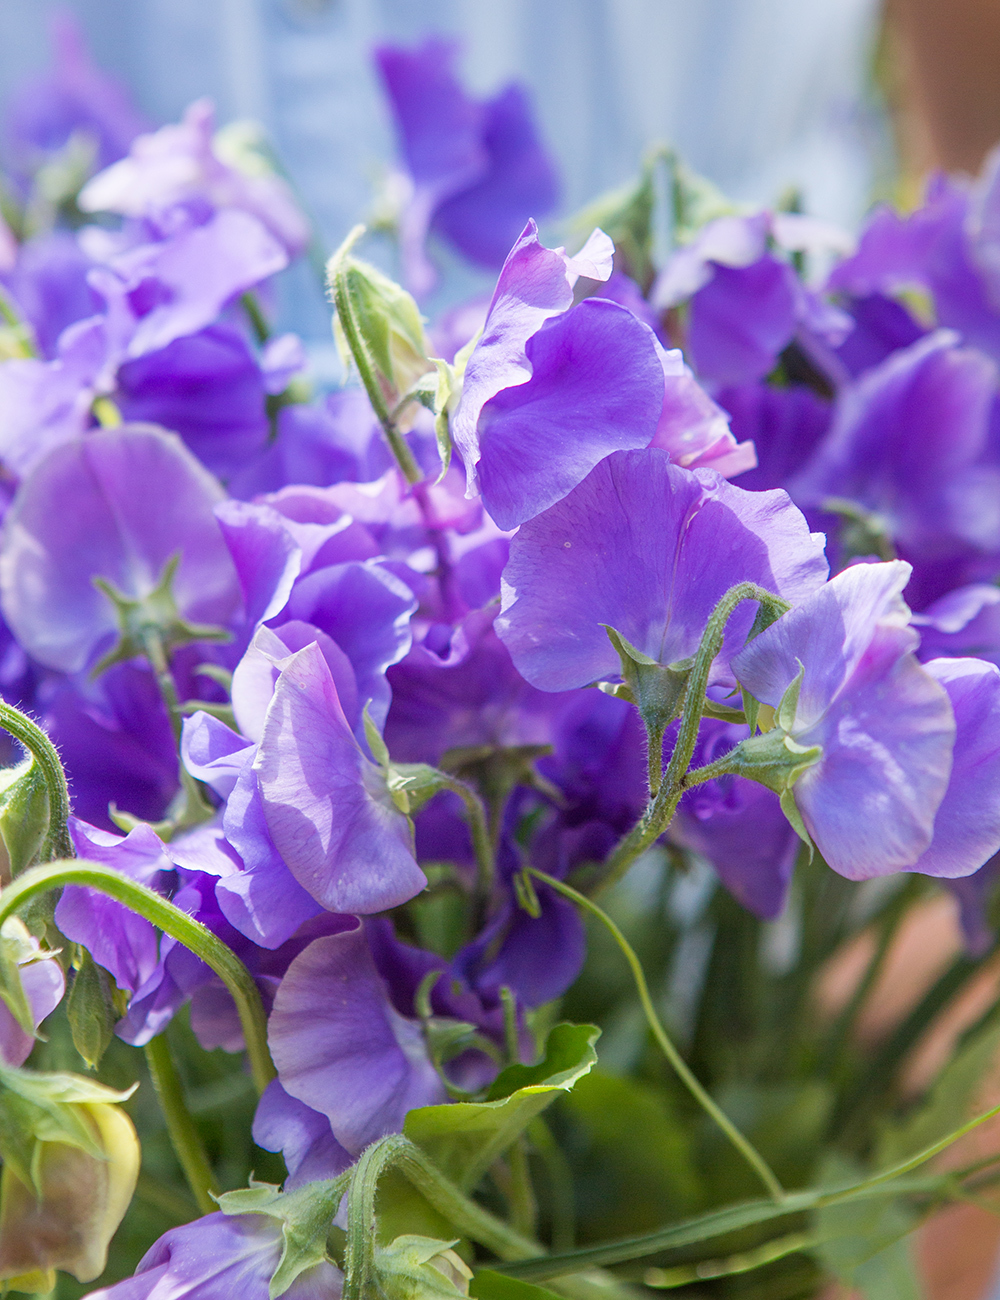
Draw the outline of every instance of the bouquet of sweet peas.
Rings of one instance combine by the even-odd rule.
[[[151,132],[63,26],[56,71],[15,103],[0,232],[0,457],[2,468],[0,723],[12,741],[0,781],[0,1280],[14,1291],[106,1297],[110,1300],[477,1297],[487,1300],[630,1300],[673,1288],[688,1296],[815,1297],[835,1279],[872,1298],[920,1295],[911,1233],[945,1205],[990,1202],[1000,1151],[961,1140],[994,1114],[981,1099],[1000,1045],[996,991],[961,1013],[997,951],[993,890],[1000,853],[1000,232],[1000,180],[991,164],[975,183],[938,177],[910,216],[879,208],[856,242],[798,212],[739,210],[661,150],[634,183],[582,216],[572,255],[544,244],[534,222],[556,203],[555,173],[518,86],[479,102],[462,90],[446,42],[377,52],[404,159],[379,217],[396,232],[404,286],[358,256],[359,226],[325,265],[335,331],[351,380],[316,397],[298,338],[272,332],[277,277],[312,239],[290,187],[246,128],[215,129],[209,104]],[[919,917],[956,907],[965,946],[928,974],[874,1039],[861,1032],[898,938]],[[421,312],[443,245],[497,277],[492,292],[427,322]],[[914,1053],[944,1025],[948,1048],[914,1083]]]

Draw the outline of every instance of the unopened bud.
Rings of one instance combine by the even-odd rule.
[[[394,1239],[388,1247],[376,1251],[376,1269],[383,1294],[390,1300],[454,1300],[458,1296],[468,1296],[472,1272],[452,1247],[457,1243],[413,1235],[403,1235]]]

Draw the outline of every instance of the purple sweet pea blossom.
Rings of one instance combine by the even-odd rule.
[[[394,805],[382,772],[364,755],[345,716],[332,675],[318,644],[312,643],[291,656],[281,671],[268,709],[254,766],[271,838],[296,880],[320,903],[330,911],[366,913],[385,910],[408,900],[424,888],[426,881],[412,854],[408,820]]]
[[[212,508],[224,496],[218,484],[173,435],[150,426],[122,426],[95,432],[54,449],[23,484],[4,520],[0,552],[0,594],[5,618],[23,645],[39,662],[64,671],[80,671],[113,643],[117,628],[115,609],[107,596],[92,584],[99,575],[129,597],[144,597],[154,588],[171,556],[181,554],[172,590],[181,616],[196,622],[225,625],[239,611],[240,597],[234,568]]]
[[[59,336],[69,325],[92,316],[102,308],[101,298],[90,285],[87,276],[94,265],[73,234],[56,230],[30,239],[19,246],[15,245],[9,268],[4,266],[4,257],[0,252],[0,280],[8,288],[20,314],[30,326],[42,356],[51,359],[56,355]]]
[[[831,868],[855,881],[911,868],[931,844],[935,814],[948,788],[956,730],[955,716],[946,690],[913,656],[919,637],[909,626],[909,612],[900,595],[910,576],[910,566],[900,561],[858,565],[842,572],[765,630],[734,658],[732,667],[742,687],[756,699],[777,709],[791,686],[793,716],[781,722],[791,757],[815,746],[822,752],[795,781],[791,792],[805,826]],[[945,849],[934,874],[946,874],[949,863],[961,861]]]
[[[566,311],[573,304],[573,290],[580,276],[605,282],[612,272],[613,246],[605,234],[596,229],[576,257],[567,257],[562,249],[549,250],[540,243],[535,223],[530,220],[507,256],[490,303],[483,332],[466,365],[461,399],[453,420],[453,435],[470,479],[470,490],[475,484],[475,469],[481,457],[479,422],[484,405],[503,390],[529,381],[533,370],[526,354],[526,345],[546,321]]]
[[[277,1269],[285,1244],[280,1220],[263,1214],[228,1215],[216,1212],[167,1231],[141,1259],[134,1276],[90,1293],[88,1300],[162,1300],[167,1296],[183,1297],[187,1300],[218,1300],[222,1297],[239,1296],[243,1300],[268,1300],[270,1280]],[[342,1276],[339,1270],[325,1260],[302,1271],[284,1294],[291,1300],[334,1300],[341,1295]]]
[[[602,461],[568,497],[522,527],[511,543],[511,557],[503,577],[502,611],[495,626],[521,675],[541,690],[564,690],[619,676],[621,665],[604,629],[611,625],[641,651],[664,665],[692,656],[715,605],[732,585],[751,580],[794,603],[821,585],[827,573],[822,535],[813,535],[784,492],[746,493],[709,470],[685,471],[671,464],[663,450],[616,453]],[[727,681],[727,660],[745,640],[754,616],[748,605],[731,618],[714,678]]]
[[[898,351],[841,392],[830,430],[812,458],[789,485],[793,496],[801,505],[821,508],[828,498],[847,498],[882,518],[905,555],[915,561],[944,559],[971,549],[986,553],[1000,549],[1000,466],[988,455],[990,422],[997,382],[996,365],[979,352],[959,346],[954,332],[937,331]]]
[[[315,940],[290,966],[278,990],[268,1026],[268,1040],[282,1086],[289,1095],[327,1117],[336,1140],[354,1156],[376,1138],[401,1130],[406,1113],[412,1108],[446,1101],[446,1092],[427,1055],[419,1022],[403,1017],[391,1004],[386,987],[376,969],[361,922],[354,929]]]
[[[688,349],[697,375],[708,383],[734,385],[758,380],[773,369],[780,353],[797,336],[816,336],[821,342],[835,346],[848,334],[852,323],[845,313],[825,303],[802,284],[792,266],[769,251],[773,244],[792,252],[817,245],[844,249],[844,237],[833,229],[790,214],[760,212],[750,216],[725,215],[707,223],[691,242],[676,252],[660,274],[650,297],[660,311],[689,300]]]
[[[984,584],[970,584],[947,593],[918,614],[913,615],[912,624],[920,630],[921,640],[918,656],[924,661],[942,657],[957,657],[972,656],[1000,665],[1000,587]]]
[[[943,658],[924,663],[925,671],[946,690],[953,710],[956,726],[953,764],[948,786],[935,816],[932,842],[909,869],[942,878],[963,877],[979,870],[1000,848],[1000,668],[975,658]]]
[[[125,363],[118,371],[115,401],[125,421],[154,423],[177,433],[210,471],[226,478],[264,448],[268,437],[265,377],[240,331],[221,323],[170,342],[166,347]]]
[[[309,240],[309,226],[286,185],[275,173],[249,174],[225,162],[214,139],[214,109],[210,100],[202,99],[189,106],[181,122],[136,138],[128,155],[93,178],[80,192],[79,205],[85,212],[114,212],[129,217],[153,217],[180,204],[207,203],[217,210],[231,209],[249,215],[264,226],[290,257],[300,253]]]
[[[553,165],[539,141],[525,90],[513,83],[488,102],[475,101],[466,94],[452,68],[459,49],[454,42],[433,38],[414,50],[382,45],[374,54],[394,112],[407,171],[402,187],[407,193],[400,224],[400,239],[405,278],[411,291],[420,298],[433,287],[438,277],[423,248],[430,229],[436,229],[477,265],[498,269],[527,219],[546,215],[555,204],[558,186]]]

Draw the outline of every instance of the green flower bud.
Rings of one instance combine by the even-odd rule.
[[[379,396],[385,410],[390,413],[414,390],[421,377],[436,368],[428,357],[422,317],[413,296],[373,266],[351,255],[350,250],[365,229],[357,226],[328,264],[328,282],[336,313],[334,325],[335,334],[345,365],[355,364],[377,411]],[[415,417],[419,405],[415,402],[395,417],[396,425],[404,431]],[[373,381],[378,393],[372,393]]]
[[[390,1300],[455,1300],[455,1296],[468,1296],[472,1271],[452,1248],[456,1243],[415,1235],[404,1235],[395,1238],[386,1249],[376,1249],[375,1266],[382,1292]]]
[[[108,1246],[131,1201],[140,1167],[140,1147],[132,1122],[116,1103],[131,1094],[117,1092],[79,1076],[32,1073],[5,1069],[0,1072],[0,1151],[5,1162],[0,1180],[0,1279],[9,1289],[45,1293],[54,1287],[56,1269],[66,1270],[82,1282],[93,1281],[105,1268]]]

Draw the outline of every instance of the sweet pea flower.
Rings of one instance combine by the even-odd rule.
[[[177,433],[210,472],[227,478],[266,446],[268,435],[265,376],[240,331],[219,322],[199,332],[175,339],[165,347],[122,364],[118,372],[114,399],[125,421],[154,423]]]
[[[42,949],[38,941],[18,918],[12,918],[3,926],[3,938],[8,958],[16,968],[35,1030],[61,1002],[65,990],[65,977],[56,952]],[[35,1046],[36,1038],[24,1028],[4,1001],[0,1005],[0,1065],[12,1067],[22,1067]]]
[[[56,356],[59,335],[71,324],[91,317],[101,309],[102,301],[87,279],[94,264],[72,233],[55,230],[13,245],[9,266],[4,266],[5,258],[0,250],[0,280],[9,291],[21,316],[30,326],[42,356],[50,360]]]
[[[169,560],[181,555],[171,588],[180,616],[193,622],[226,625],[239,611],[240,597],[234,568],[212,508],[224,495],[219,485],[174,436],[154,427],[124,425],[94,432],[55,448],[24,482],[4,520],[0,552],[0,600],[7,621],[28,653],[45,665],[68,672],[82,671],[113,644],[118,628],[114,604],[92,581],[98,575],[130,598],[145,598],[157,585]]]
[[[344,714],[333,676],[318,645],[313,643],[291,655],[283,667],[267,712],[254,765],[270,837],[295,879],[328,911],[365,913],[385,910],[408,900],[424,888],[426,881],[412,854],[408,820],[394,805],[381,770],[365,756]]]
[[[292,1190],[311,1181],[334,1178],[351,1165],[352,1158],[336,1139],[326,1116],[288,1094],[277,1078],[268,1084],[258,1104],[253,1124],[253,1141],[263,1149],[281,1153],[288,1172],[284,1185],[285,1190]]]
[[[778,765],[780,772],[760,778],[781,791],[787,812],[789,793],[802,824],[832,869],[855,881],[912,868],[931,847],[936,814],[949,786],[956,738],[956,716],[945,687],[914,658],[919,635],[909,627],[909,612],[900,595],[910,576],[910,566],[900,560],[878,564],[858,564],[837,575],[751,641],[732,661],[732,668],[745,693],[776,710],[775,730],[745,742],[742,748]],[[932,874],[963,874],[963,850],[942,845]]]
[[[227,209],[247,214],[263,225],[290,257],[302,252],[309,239],[309,228],[286,183],[271,170],[244,171],[224,158],[225,146],[214,134],[214,107],[209,99],[198,100],[188,108],[181,122],[136,138],[127,156],[99,173],[81,191],[78,202],[84,212],[111,212],[134,218],[154,217],[177,205],[201,202],[220,212]]]
[[[565,690],[620,676],[620,662],[604,628],[609,625],[656,663],[670,665],[694,654],[709,617],[726,590],[742,581],[753,581],[789,601],[798,602],[823,583],[827,573],[822,535],[809,533],[806,522],[784,492],[747,493],[709,470],[685,471],[671,464],[666,452],[653,448],[607,456],[564,500],[522,526],[511,542],[511,557],[503,576],[501,612],[495,626],[521,675],[541,690]],[[745,641],[755,614],[747,604],[731,618],[713,679],[728,681],[728,660]]]
[[[291,965],[278,990],[268,1026],[268,1039],[282,1088],[294,1098],[328,1118],[335,1139],[354,1156],[379,1137],[401,1130],[407,1112],[415,1107],[441,1103],[448,1097],[428,1055],[419,1022],[402,1016],[391,1004],[386,986],[377,972],[361,922],[356,928],[315,940]]]
[[[167,1231],[140,1260],[134,1276],[90,1293],[88,1300],[158,1300],[165,1295],[182,1296],[187,1300],[217,1300],[221,1296],[240,1296],[244,1300],[269,1300],[269,1282],[277,1269],[285,1244],[280,1220],[263,1214],[227,1215],[219,1211]],[[342,1275],[335,1266],[324,1260],[299,1273],[285,1293],[291,1300],[336,1300],[342,1289]]]
[[[452,69],[459,49],[455,43],[433,37],[414,50],[388,45],[377,48],[374,55],[393,109],[407,172],[401,188],[408,192],[399,228],[405,276],[410,290],[420,298],[433,287],[438,277],[423,248],[430,229],[444,236],[472,262],[491,269],[499,268],[527,219],[546,215],[555,205],[559,188],[554,165],[540,142],[525,89],[513,82],[487,102],[469,98]]]
[[[451,430],[465,464],[470,494],[478,488],[492,517],[501,528],[510,529],[548,508],[572,490],[602,458],[613,452],[660,445],[684,466],[711,465],[734,474],[754,464],[752,447],[736,447],[724,412],[700,389],[678,352],[664,352],[652,330],[628,309],[599,297],[589,297],[571,308],[573,288],[579,275],[602,281],[610,275],[611,242],[597,230],[575,258],[541,246],[533,223],[528,224],[502,269],[481,337],[469,357]]]
[[[972,656],[1000,665],[1000,588],[992,584],[978,583],[958,588],[942,596],[912,618],[912,623],[920,632],[921,639],[918,654],[923,662],[940,657],[959,657]]]
[[[810,460],[789,485],[794,499],[804,506],[822,508],[828,498],[847,498],[881,518],[907,558],[933,561],[967,551],[992,552],[1000,548],[1000,511],[993,502],[1000,496],[1000,465],[989,447],[990,421],[997,381],[996,365],[978,351],[960,346],[955,332],[939,330],[896,352],[841,391],[829,432]]]
[[[803,286],[792,265],[770,251],[774,246],[791,252],[813,247],[844,250],[850,243],[840,232],[796,215],[761,212],[749,216],[725,215],[707,223],[691,242],[675,252],[660,274],[650,296],[654,306],[662,311],[689,300],[688,349],[698,376],[708,383],[734,385],[758,380],[773,369],[781,352],[798,336],[808,343],[811,335],[830,345],[840,344],[851,328],[850,318]]]

